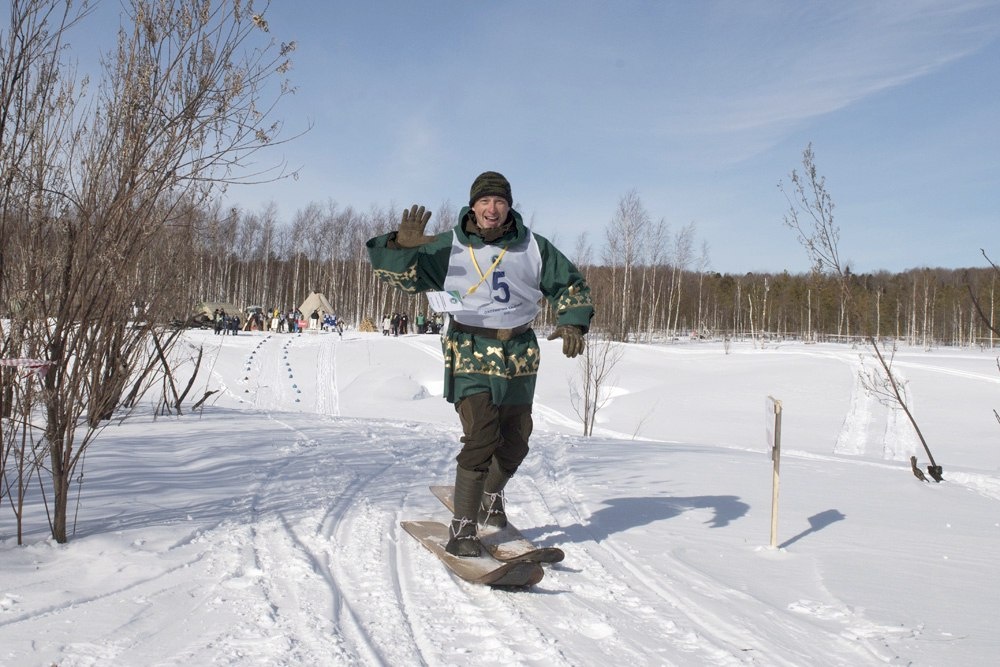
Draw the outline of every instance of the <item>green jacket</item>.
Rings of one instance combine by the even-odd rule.
[[[445,397],[453,403],[472,393],[490,391],[495,403],[523,404],[532,402],[539,357],[537,341],[531,329],[507,342],[450,330],[443,342],[445,357]],[[529,233],[519,213],[511,209],[515,225],[506,235],[489,244],[477,235],[466,233],[465,222],[470,207],[461,209],[458,223],[453,229],[435,236],[433,241],[416,248],[401,248],[395,245],[396,231],[373,238],[366,244],[375,275],[384,282],[408,293],[443,290],[455,239],[462,245],[478,249],[488,245],[499,247],[514,245],[527,238]],[[590,289],[582,275],[569,259],[544,237],[532,233],[541,258],[541,269],[538,288],[557,314],[557,325],[575,325],[587,333],[594,311]]]
[[[487,245],[483,238],[465,231],[464,222],[470,207],[463,207],[459,217],[460,222],[453,229],[435,236],[433,242],[411,249],[388,247],[395,244],[396,231],[370,239],[366,245],[374,271],[381,280],[407,293],[418,293],[433,290],[442,290],[449,263],[454,232],[463,245],[470,244],[475,248]],[[582,275],[572,262],[549,241],[536,233],[535,238],[542,256],[542,273],[539,287],[557,314],[557,325],[571,324],[580,327],[584,332],[588,331],[594,311],[589,288]],[[516,227],[491,245],[499,246],[522,240],[528,234],[520,214],[512,209]]]

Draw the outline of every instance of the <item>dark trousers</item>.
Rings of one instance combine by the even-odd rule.
[[[464,469],[483,471],[488,469],[491,458],[495,456],[501,468],[509,474],[513,474],[529,452],[528,442],[533,426],[530,404],[516,405],[495,405],[487,392],[470,395],[460,400],[456,405],[464,433],[462,439],[463,447],[457,457],[458,465]]]

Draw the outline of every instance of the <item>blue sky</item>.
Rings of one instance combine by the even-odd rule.
[[[307,203],[332,201],[357,208],[465,203],[472,179],[483,170],[499,170],[511,180],[516,205],[533,227],[569,252],[583,232],[598,253],[620,198],[634,188],[654,221],[663,219],[674,231],[695,222],[698,248],[706,242],[713,271],[807,271],[807,256],[782,222],[788,204],[776,185],[801,165],[802,150],[812,142],[817,165],[836,204],[841,255],[857,272],[930,267],[984,266],[980,248],[1000,260],[1000,2],[993,0],[634,2],[549,1],[475,2],[457,0],[336,2],[274,1],[266,14],[275,40],[298,42],[290,75],[297,92],[281,103],[286,135],[313,126],[306,135],[263,156],[299,169],[299,180],[231,189],[230,199],[251,210],[273,201],[285,221]]]

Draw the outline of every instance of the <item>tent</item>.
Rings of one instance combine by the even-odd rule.
[[[327,299],[322,293],[312,292],[299,307],[299,311],[302,313],[303,319],[306,322],[305,327],[313,327],[313,321],[310,317],[314,311],[319,311],[320,319],[316,326],[321,326],[322,318],[325,314],[333,314],[334,310]]]
[[[239,314],[243,320],[243,311],[233,304],[228,302],[210,302],[206,301],[198,303],[193,310],[192,317],[196,320],[203,320],[205,319],[212,320],[216,309],[221,309],[225,311],[227,315]]]

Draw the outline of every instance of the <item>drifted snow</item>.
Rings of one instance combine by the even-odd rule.
[[[66,546],[48,540],[43,508],[29,508],[27,546],[15,546],[10,509],[0,515],[0,663],[7,665],[609,665],[982,665],[1000,655],[996,620],[1000,607],[1000,427],[991,411],[1000,407],[1000,378],[994,350],[902,350],[894,361],[946,483],[920,484],[909,471],[909,455],[928,462],[906,419],[866,394],[857,379],[865,351],[844,346],[733,344],[695,342],[629,347],[611,378],[595,437],[585,439],[568,395],[579,367],[544,340],[531,453],[508,487],[510,517],[536,543],[563,547],[567,554],[531,592],[499,591],[460,582],[398,526],[401,520],[448,517],[426,486],[451,482],[461,433],[454,410],[440,397],[442,374],[438,337],[346,333],[217,337],[209,332],[189,332],[186,344],[205,347],[207,369],[192,394],[220,388],[202,412],[154,419],[152,404],[107,428],[88,453],[75,535]],[[772,467],[764,437],[766,396],[783,401],[779,549],[769,548]]]

